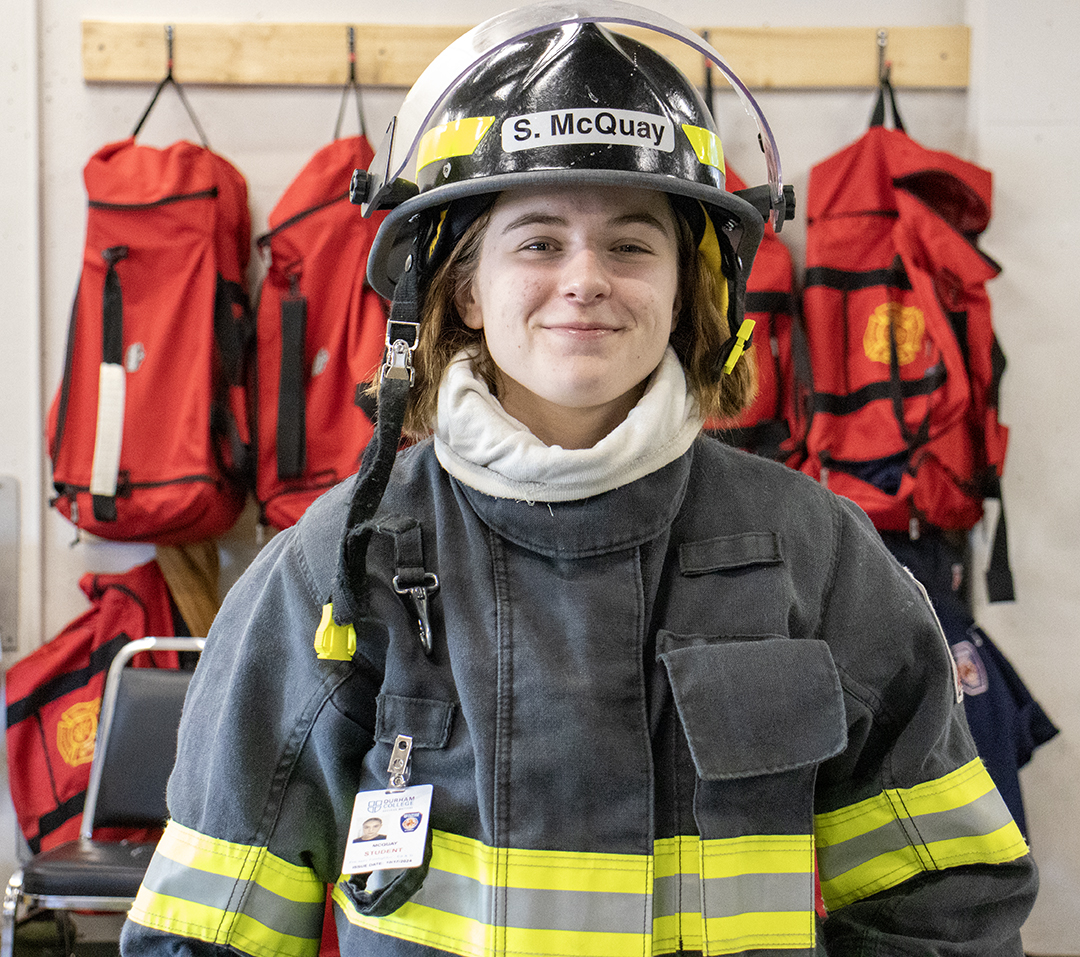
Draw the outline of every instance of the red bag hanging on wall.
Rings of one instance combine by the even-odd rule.
[[[243,386],[245,354],[251,326],[244,275],[251,249],[246,182],[234,167],[204,146],[182,141],[163,149],[139,145],[133,137],[103,147],[88,162],[83,173],[89,202],[83,265],[71,318],[63,378],[48,415],[48,443],[58,510],[80,528],[107,539],[171,544],[213,537],[233,525],[244,504],[247,421]]]
[[[374,153],[363,135],[335,140],[317,152],[292,182],[269,216],[270,231],[258,239],[259,247],[270,251],[270,267],[261,289],[257,313],[255,432],[257,448],[255,485],[263,522],[281,528],[294,524],[317,495],[354,472],[373,433],[374,402],[362,391],[376,374],[384,347],[387,307],[365,280],[370,246],[384,213],[365,220],[348,195],[353,170],[368,167]]]
[[[57,636],[13,665],[6,674],[7,753],[11,793],[19,826],[34,854],[77,837],[90,770],[103,688],[110,663],[122,647],[135,638],[170,636],[174,633],[172,608],[166,582],[155,561],[151,561],[121,574],[85,574],[78,583],[93,606],[68,624]],[[134,666],[178,667],[177,652],[142,652],[133,659]]]
[[[878,122],[854,144],[812,168],[808,187],[807,274],[803,305],[813,376],[813,419],[809,430],[807,470],[816,476],[826,468],[830,487],[858,501],[882,530],[906,530],[912,516],[949,530],[970,527],[981,517],[986,475],[1001,474],[1007,431],[997,420],[997,382],[1004,364],[993,333],[985,284],[1000,268],[974,245],[991,217],[991,173],[950,154],[925,149],[899,128],[889,130]]]
[[[793,363],[792,337],[796,329],[793,267],[791,253],[767,223],[747,281],[745,318],[754,320],[755,325],[746,360],[753,362],[756,370],[757,392],[752,403],[733,420],[710,420],[705,427],[723,441],[763,456],[798,467],[806,418],[800,414]],[[731,191],[745,189],[745,184],[729,166],[726,172],[726,188]]]
[[[870,128],[859,140],[811,169],[807,199],[807,264],[803,309],[813,382],[812,413],[803,470],[860,504],[879,530],[919,532],[920,525],[949,530],[967,530],[982,518],[984,498],[999,496],[1008,432],[998,419],[998,388],[1005,361],[992,327],[990,302],[985,286],[1001,269],[975,245],[990,221],[992,173],[946,152],[929,150],[908,137],[899,119],[891,86],[885,79]],[[988,584],[991,601],[1012,599],[1003,519],[999,519]],[[883,126],[887,93],[896,119],[896,129]]]

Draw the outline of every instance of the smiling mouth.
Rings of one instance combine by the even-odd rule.
[[[577,337],[596,337],[621,331],[617,327],[598,325],[555,325],[544,327],[549,331],[560,334]]]

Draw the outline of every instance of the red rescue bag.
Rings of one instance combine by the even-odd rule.
[[[210,538],[230,528],[244,506],[247,433],[244,363],[252,328],[244,278],[250,252],[250,221],[245,180],[230,163],[204,146],[182,141],[162,149],[137,144],[133,136],[101,148],[86,164],[84,177],[89,203],[83,264],[70,322],[64,374],[48,416],[48,447],[53,466],[54,506],[80,528],[104,538],[172,544]]]
[[[970,529],[982,517],[984,498],[999,497],[1008,431],[998,420],[998,388],[1005,361],[992,328],[990,301],[984,284],[1001,269],[975,245],[991,214],[991,172],[948,153],[929,150],[909,138],[898,118],[891,86],[884,80],[871,127],[858,141],[811,169],[807,200],[807,265],[803,310],[813,383],[812,411],[804,470],[858,503],[881,531],[918,530],[923,526],[952,530]],[[999,520],[990,580],[991,600],[1012,598],[1003,522]],[[886,92],[897,120],[895,130],[883,126]]]
[[[374,400],[363,392],[376,374],[383,353],[387,313],[385,303],[365,281],[368,252],[384,213],[366,220],[348,198],[353,170],[367,168],[374,154],[366,138],[361,135],[335,140],[317,152],[289,186],[269,216],[270,231],[257,240],[261,250],[269,249],[270,261],[258,302],[254,414],[257,451],[255,485],[263,523],[282,528],[293,525],[318,495],[357,470],[361,454],[373,435]]]
[[[151,561],[120,574],[84,574],[78,583],[93,606],[68,624],[57,636],[13,665],[6,674],[6,739],[11,794],[19,826],[34,854],[77,837],[93,755],[101,698],[109,665],[122,647],[135,638],[174,635],[174,620],[167,584],[155,561]],[[135,666],[178,667],[178,652],[143,652],[132,658]]]
[[[797,467],[801,458],[801,442],[807,424],[799,402],[793,365],[792,335],[797,333],[792,256],[770,225],[766,224],[763,239],[757,251],[747,282],[744,317],[755,322],[751,345],[745,354],[756,370],[757,392],[753,401],[739,416],[730,420],[709,420],[706,429],[729,444]],[[729,166],[726,173],[727,190],[745,189],[743,182]]]
[[[813,419],[809,430],[807,470],[818,476],[824,467],[831,486],[860,502],[880,529],[906,530],[912,516],[946,529],[969,528],[981,515],[985,473],[1001,474],[1007,432],[996,419],[996,384],[1004,365],[991,325],[985,282],[1000,270],[974,243],[988,224],[991,206],[991,173],[956,157],[920,146],[902,130],[873,125],[857,142],[811,169],[808,190],[807,274],[803,305],[813,378]]]

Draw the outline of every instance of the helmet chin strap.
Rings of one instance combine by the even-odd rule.
[[[362,587],[366,572],[366,553],[373,529],[370,523],[376,512],[386,489],[399,446],[409,391],[414,377],[412,354],[418,342],[419,285],[415,241],[405,269],[396,287],[386,334],[386,354],[380,377],[377,419],[373,437],[364,453],[360,469],[354,481],[345,528],[341,539],[337,574],[331,596],[333,622],[340,626],[352,625],[362,614]]]

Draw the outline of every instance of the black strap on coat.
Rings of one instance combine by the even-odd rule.
[[[398,450],[411,381],[411,354],[417,343],[419,298],[416,242],[396,289],[387,326],[387,356],[382,370],[378,396],[378,412],[374,435],[365,450],[359,471],[354,481],[347,518],[340,544],[338,570],[331,596],[335,621],[339,624],[355,623],[361,614],[366,555],[373,529],[369,523],[382,500]]]

